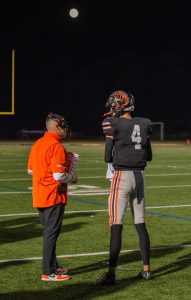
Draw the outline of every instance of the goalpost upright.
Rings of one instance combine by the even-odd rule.
[[[164,122],[152,122],[152,125],[159,125],[160,127],[160,140],[163,141],[164,139]]]

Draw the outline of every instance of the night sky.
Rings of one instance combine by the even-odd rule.
[[[86,137],[102,136],[101,123],[106,100],[113,91],[120,89],[131,92],[135,98],[135,111],[132,116],[149,117],[153,122],[162,121],[165,125],[165,134],[167,138],[179,136],[184,138],[191,137],[190,107],[191,97],[191,43],[189,7],[183,7],[183,2],[169,1],[117,1],[113,4],[108,1],[60,1],[56,0],[49,4],[44,1],[6,1],[6,4],[0,3],[0,102],[0,111],[7,110],[10,103],[9,74],[10,65],[11,49],[15,49],[15,116],[0,116],[0,138],[15,138],[17,131],[23,128],[34,129],[44,129],[45,116],[50,112],[60,113],[66,117],[74,135],[80,135]],[[69,17],[69,10],[75,6],[79,11],[79,16],[75,20]]]

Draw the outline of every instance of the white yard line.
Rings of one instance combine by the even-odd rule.
[[[9,170],[5,169],[4,170],[0,170],[0,172],[5,172],[3,173],[12,172],[25,172],[27,175],[27,171],[24,169],[7,169]]]
[[[25,166],[28,164],[24,163],[14,163],[14,166]],[[4,163],[0,163],[0,166],[5,166],[9,167],[10,165],[11,164]]]
[[[109,188],[105,189],[99,189],[101,190],[96,189],[78,190],[79,191],[73,190],[74,191],[69,191],[69,195],[78,196],[86,196],[103,195],[108,195],[109,193]],[[159,186],[146,186],[146,189],[159,189],[176,188],[190,188],[191,186],[191,185],[163,185]]]
[[[99,189],[99,191],[96,187],[96,189],[92,189],[80,190],[69,191],[68,195],[79,196],[84,196],[101,195],[108,195],[109,193],[109,188],[105,189]],[[160,186],[146,186],[146,189],[159,189],[176,188],[190,188],[191,186],[191,185],[164,185]],[[27,194],[32,192],[30,191],[6,191],[4,192],[0,192],[0,195],[11,194]],[[8,187],[7,188],[8,190]]]
[[[76,213],[74,214],[87,213],[102,212],[106,212],[109,210],[105,209],[103,210],[91,210],[75,211],[65,211],[65,214],[72,214]],[[36,215],[40,215],[37,213],[19,213],[15,214],[10,214],[0,215],[0,217],[6,217],[19,216],[23,216]]]
[[[83,253],[70,254],[68,255],[59,255],[56,257],[61,258],[71,258],[82,257],[93,256],[97,256],[108,255],[109,253],[108,251],[105,251],[101,252]],[[10,259],[0,260],[0,264],[7,263],[12,263],[20,261],[29,261],[38,260],[42,260],[42,257],[29,257],[25,258],[18,258]],[[166,249],[183,248],[190,248],[191,246],[191,244],[186,244],[188,245],[174,245],[166,247],[161,246],[159,247],[154,247],[150,249],[154,250]],[[138,252],[141,250],[139,249],[130,249],[128,250],[121,250],[121,253],[127,253]]]
[[[13,191],[15,192],[12,191],[10,192],[0,192],[0,195],[11,194],[28,194],[32,192],[30,191]]]
[[[148,209],[157,209],[160,208],[158,209],[163,208],[178,208],[187,207],[191,207],[191,204],[184,204],[180,205],[172,205],[158,206],[149,206],[145,208]]]
[[[156,206],[147,206],[146,209],[156,209],[173,208],[178,208],[191,207],[191,204],[184,204],[180,205],[174,205]],[[72,211],[65,211],[65,214],[74,214],[87,213],[104,212],[108,212],[108,209],[102,209],[98,210],[90,210]],[[24,216],[34,216],[39,214],[35,212],[36,213],[24,213],[8,214],[4,214],[0,215],[0,217],[7,217]],[[128,210],[130,209],[129,207]]]
[[[178,176],[190,176],[191,174],[191,173],[165,173],[163,174],[147,174],[144,176],[149,177],[161,177]],[[29,178],[4,178],[0,179],[0,182],[7,181],[30,181],[31,179],[31,177],[27,177]],[[95,176],[80,176],[80,179],[84,179],[91,178],[91,179],[98,178],[106,178],[106,176],[102,175],[99,175]],[[25,171],[27,174],[26,170],[14,170],[15,171],[19,171],[19,172],[23,171],[23,172]],[[3,172],[3,170],[0,170],[0,172]],[[7,170],[4,170],[4,172],[7,172]]]
[[[168,176],[166,177],[171,176],[190,176],[191,174],[191,173],[170,173],[172,174],[169,173],[167,174],[147,174],[144,176],[149,177],[161,177],[159,176],[164,177],[165,177]]]
[[[32,181],[31,178],[31,177],[27,178],[10,178],[0,179],[0,182],[9,181]]]
[[[170,188],[178,188],[191,187],[191,185],[163,185],[161,186],[147,186],[146,188],[151,189],[155,189]]]

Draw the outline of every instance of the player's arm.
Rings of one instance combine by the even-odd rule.
[[[105,141],[105,154],[104,159],[106,163],[111,163],[113,161],[113,157],[114,139],[114,130],[111,123],[112,118],[106,118],[102,123],[103,132],[105,136],[106,140]]]
[[[114,143],[114,139],[110,137],[107,137],[106,135],[105,148],[105,154],[104,159],[106,163],[112,163],[113,159],[113,153]]]
[[[152,127],[151,122],[152,121],[148,120],[148,129],[147,144],[146,155],[146,159],[147,161],[151,161],[153,156],[152,154],[152,150],[150,138],[150,134],[152,133]]]
[[[147,131],[148,136],[147,137],[147,142],[146,155],[146,159],[147,161],[151,161],[153,157],[151,144],[150,137],[151,133],[152,135],[152,127],[151,120],[147,119],[148,124]]]
[[[150,139],[148,135],[147,140],[147,144],[146,155],[146,159],[147,161],[151,161],[153,156],[152,153],[152,149]]]

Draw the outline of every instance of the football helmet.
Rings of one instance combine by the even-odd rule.
[[[123,90],[119,90],[114,92],[109,96],[105,106],[106,110],[106,113],[102,116],[106,117],[107,116],[112,116],[119,117],[127,112],[131,112],[134,111],[134,97],[131,93],[122,91]]]

